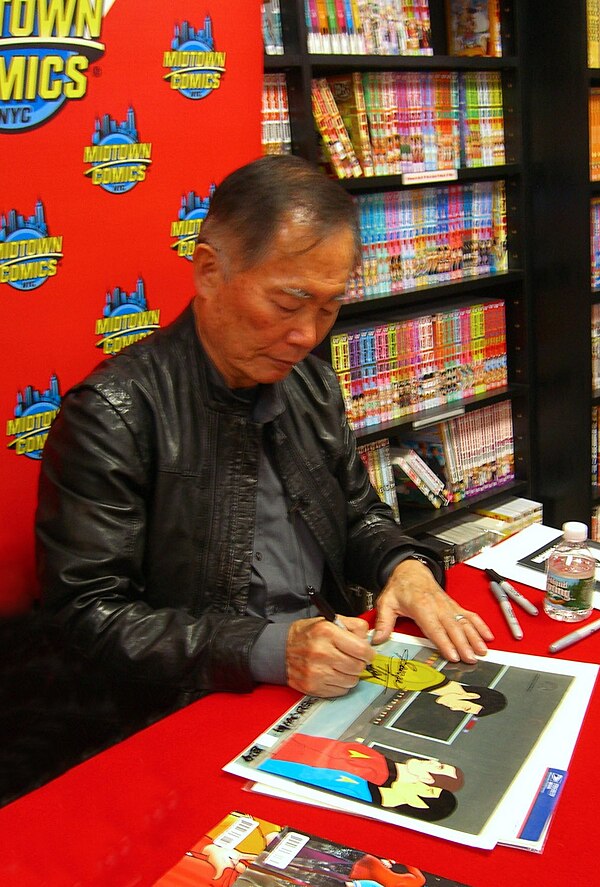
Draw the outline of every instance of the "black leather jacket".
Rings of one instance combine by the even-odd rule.
[[[251,568],[258,464],[262,426],[251,421],[243,411],[215,400],[207,376],[207,360],[196,335],[193,313],[189,306],[174,323],[100,365],[87,379],[66,394],[45,446],[36,523],[39,571],[44,603],[73,644],[118,680],[170,692],[180,705],[207,690],[249,690],[253,684],[249,668],[250,651],[267,620],[245,615]],[[280,384],[287,409],[268,426],[282,481],[293,508],[297,508],[321,546],[326,558],[327,593],[337,610],[349,614],[358,608],[345,586],[351,582],[378,591],[378,568],[388,552],[402,544],[411,544],[370,485],[347,420],[333,368],[310,355]]]

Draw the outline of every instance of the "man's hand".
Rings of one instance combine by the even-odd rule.
[[[322,618],[300,619],[292,623],[289,630],[286,651],[286,663],[288,684],[302,693],[322,697],[334,697],[343,695],[356,685],[365,665],[371,662],[374,652],[366,638],[368,626],[364,620],[351,617],[340,617],[348,631]]]
[[[454,661],[476,662],[476,655],[484,655],[487,651],[486,641],[493,641],[493,634],[484,621],[475,613],[460,607],[437,583],[428,567],[419,561],[407,559],[395,568],[376,602],[377,613],[373,643],[380,643],[388,638],[399,616],[406,616],[412,619],[446,659]]]

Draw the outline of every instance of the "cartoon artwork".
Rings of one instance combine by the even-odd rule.
[[[553,660],[494,651],[472,663],[449,662],[427,644],[407,635],[396,634],[376,648],[375,657],[347,696],[324,700],[307,695],[223,769],[258,783],[268,792],[339,809],[483,848],[494,847],[507,822],[528,817],[533,794],[549,766],[560,767],[560,762],[548,761],[540,737],[558,731],[556,714],[568,700],[569,706],[578,706],[575,720],[585,708],[577,700],[587,698],[591,676],[575,674],[573,662],[561,667]],[[584,686],[583,697],[577,691],[577,683]]]
[[[442,819],[455,809],[456,801],[453,792],[461,788],[464,782],[464,775],[460,769],[433,758],[409,757],[402,761],[388,759],[379,750],[362,744],[297,733],[285,740],[269,759],[258,766],[265,771],[383,807],[392,808],[406,815],[431,821]]]

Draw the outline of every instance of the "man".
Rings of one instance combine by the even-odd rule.
[[[45,446],[37,518],[38,557],[44,604],[68,639],[118,685],[146,695],[156,706],[182,705],[209,690],[250,690],[257,680],[285,683],[305,693],[330,697],[347,693],[374,654],[348,583],[373,589],[378,596],[375,643],[388,637],[399,614],[413,618],[448,659],[473,661],[493,635],[477,614],[462,610],[442,590],[443,572],[434,554],[405,535],[370,485],[345,416],[342,399],[333,369],[309,353],[327,335],[337,316],[348,279],[359,257],[360,238],[354,204],[341,187],[298,157],[265,157],[230,174],[214,193],[194,257],[195,299],[173,324],[104,363],[66,395]],[[345,630],[319,616],[309,601],[317,588],[341,614]]]

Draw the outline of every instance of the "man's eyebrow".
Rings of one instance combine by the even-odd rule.
[[[312,294],[305,290],[301,288],[291,287],[286,287],[284,286],[280,288],[283,292],[297,298],[302,299],[310,299],[312,296]]]
[[[297,298],[306,300],[313,298],[313,294],[301,288],[289,287],[281,287],[282,292],[283,292]],[[343,301],[346,297],[346,292],[344,291],[331,297],[330,301]]]

